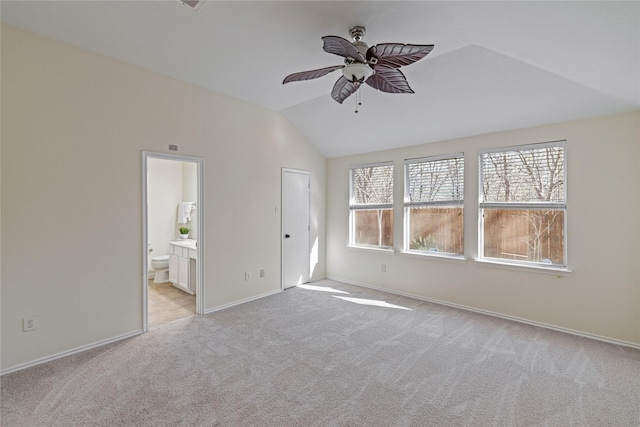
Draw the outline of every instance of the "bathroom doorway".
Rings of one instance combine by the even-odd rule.
[[[204,270],[202,261],[204,249],[204,230],[202,218],[204,218],[204,159],[176,154],[156,153],[143,151],[142,167],[143,171],[143,252],[142,256],[143,276],[143,332],[153,326],[187,316],[204,313]]]

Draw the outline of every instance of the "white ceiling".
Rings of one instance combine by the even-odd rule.
[[[640,1],[504,2],[474,1],[206,1],[195,11],[175,0],[153,1],[1,1],[0,8],[2,22],[108,56],[279,112],[326,157],[333,157],[629,111],[640,109]],[[354,95],[340,105],[329,96],[339,71],[312,81],[281,84],[284,77],[290,73],[341,64],[342,58],[322,51],[322,35],[337,35],[348,39],[348,29],[355,25],[367,26],[365,41],[370,45],[388,42],[436,45],[433,51],[421,61],[402,69],[416,94],[388,94],[363,86],[361,111],[356,115]]]

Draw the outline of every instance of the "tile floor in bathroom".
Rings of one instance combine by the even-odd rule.
[[[170,283],[163,283],[157,284],[151,279],[148,284],[148,326],[150,327],[175,320],[195,314],[196,297],[178,289]]]

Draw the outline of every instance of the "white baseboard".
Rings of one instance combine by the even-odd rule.
[[[314,278],[309,282],[315,282],[323,280],[331,280],[411,298],[433,303],[500,318],[552,330],[632,348],[640,349],[639,344],[597,335],[543,323],[490,311],[448,302],[409,293],[403,292],[337,277],[329,276]],[[128,333],[59,353],[14,366],[0,371],[0,376],[81,352],[143,334],[143,330],[137,330]],[[255,296],[205,310],[204,314],[208,314],[282,292],[282,290],[278,289]]]
[[[438,304],[464,310],[487,315],[517,322],[583,337],[609,343],[637,349],[640,349],[640,344],[598,335],[583,332],[571,329],[508,315],[453,303],[403,292],[397,291],[382,287],[376,286],[341,278],[328,276],[326,279],[376,290]]]
[[[237,301],[227,304],[208,309],[205,310],[203,314],[207,314],[211,313],[228,308],[241,304],[252,301],[275,294],[283,291],[279,288],[278,290],[270,291],[266,293],[258,295],[245,299]],[[323,280],[327,280],[325,276],[319,277],[314,277],[310,279],[309,283],[315,282]]]
[[[0,371],[0,376],[51,361],[67,356],[119,341],[125,339],[142,334],[143,330],[137,330],[105,340],[82,346],[66,351],[7,368],[7,369]],[[224,305],[205,310],[204,314],[207,314],[237,305],[272,295],[283,291],[278,289],[273,291],[272,291],[249,298]]]
[[[5,369],[0,372],[0,376],[51,361],[74,354],[105,345],[109,344],[139,335],[143,333],[142,329],[131,332],[83,346],[42,358],[21,364]]]
[[[283,291],[280,289],[270,291],[266,293],[258,295],[248,298],[223,305],[212,308],[206,309],[203,314],[209,314],[221,310],[252,301],[266,297]]]

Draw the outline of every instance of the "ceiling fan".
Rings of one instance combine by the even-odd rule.
[[[321,77],[338,69],[342,69],[342,75],[334,85],[331,95],[334,100],[341,104],[345,99],[358,90],[363,83],[383,92],[394,93],[415,93],[410,87],[404,75],[398,68],[415,63],[430,53],[434,46],[392,43],[384,43],[369,47],[362,39],[366,32],[365,26],[355,26],[349,30],[353,43],[339,36],[323,36],[323,49],[327,52],[344,57],[344,65],[339,65],[291,74],[284,79],[283,84],[296,81],[310,80]]]

